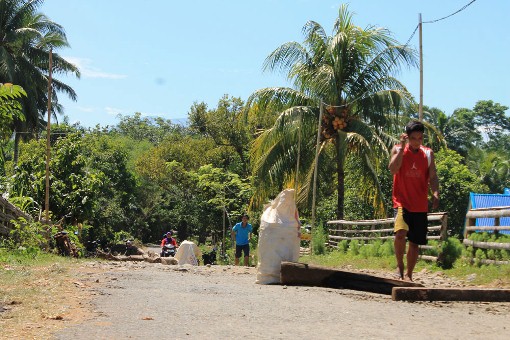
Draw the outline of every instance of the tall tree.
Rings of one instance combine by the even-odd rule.
[[[37,133],[45,121],[45,113],[47,109],[47,99],[49,64],[49,55],[50,49],[56,50],[69,46],[65,32],[62,26],[52,21],[43,14],[39,13],[38,9],[44,0],[0,0],[0,82],[14,83],[23,87],[28,96],[22,100],[25,120],[15,119],[13,123],[15,132],[30,131]],[[53,77],[52,95],[53,113],[64,111],[62,106],[58,104],[58,92],[64,93],[75,101],[76,93],[71,87]],[[79,78],[80,74],[76,66],[68,62],[55,52],[53,58],[53,75],[72,73]],[[16,133],[15,161],[17,157],[17,144],[20,135]]]
[[[213,139],[215,144],[219,146],[233,149],[238,156],[240,173],[245,177],[249,174],[247,161],[246,157],[249,149],[250,138],[248,124],[243,112],[244,103],[240,98],[224,95],[218,102],[217,108],[209,111],[205,103],[194,103],[190,110],[188,117],[190,124],[190,129],[194,132]]]
[[[413,101],[405,86],[394,77],[402,65],[417,66],[416,53],[412,49],[397,42],[386,29],[372,26],[363,29],[353,24],[352,17],[346,5],[341,5],[331,36],[327,35],[323,27],[311,20],[303,27],[304,43],[290,42],[278,47],[265,61],[264,69],[283,72],[293,84],[292,88],[267,88],[256,91],[248,100],[248,104],[256,103],[263,107],[269,105],[273,108],[279,108],[281,112],[273,127],[263,132],[255,141],[252,155],[253,159],[254,174],[258,180],[258,197],[263,199],[275,185],[292,182],[299,170],[300,199],[308,198],[313,174],[318,119],[320,104],[327,108],[322,123],[322,135],[320,147],[321,161],[327,159],[322,155],[330,146],[335,148],[336,180],[331,180],[331,174],[320,173],[321,179],[336,184],[337,194],[336,214],[339,219],[344,216],[345,166],[348,155],[358,158],[366,185],[360,188],[360,195],[371,195],[382,209],[380,189],[375,169],[388,153],[388,148],[392,141],[386,131],[395,126],[400,109]],[[300,159],[300,170],[295,166],[299,153]]]

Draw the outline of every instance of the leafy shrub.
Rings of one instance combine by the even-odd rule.
[[[358,240],[352,240],[350,243],[349,247],[349,251],[351,254],[356,256],[359,255],[360,251],[360,244]]]
[[[347,240],[342,240],[342,241],[338,243],[338,250],[344,253],[346,253],[348,251],[349,245],[349,241]]]
[[[325,254],[326,250],[326,248],[325,244],[327,241],[327,233],[323,226],[321,225],[320,225],[312,229],[312,244],[313,254],[316,255],[321,255]]]
[[[487,259],[486,253],[485,253],[483,249],[477,249],[475,252],[475,264],[477,264],[479,266],[483,264],[481,260],[483,260]]]
[[[379,257],[380,255],[380,250],[382,245],[382,241],[381,240],[377,240],[373,242],[366,244],[360,248],[360,255],[364,257],[365,258],[375,257]]]
[[[3,240],[3,246],[11,250],[18,250],[36,254],[40,252],[42,248],[47,248],[48,244],[47,240],[44,235],[45,231],[45,227],[39,222],[27,221],[25,218],[21,217],[16,220],[12,220],[13,227],[10,233],[10,238]]]
[[[124,243],[128,240],[134,241],[134,238],[129,232],[121,230],[123,231],[121,231],[114,233],[114,237],[113,242],[115,244],[120,244]]]
[[[439,266],[444,269],[448,269],[452,268],[456,260],[462,255],[464,247],[458,238],[450,237],[442,243],[440,254],[438,256],[438,262],[437,260]]]
[[[380,257],[381,256],[392,256],[395,254],[394,249],[394,245],[392,241],[385,241],[381,246],[379,250]]]

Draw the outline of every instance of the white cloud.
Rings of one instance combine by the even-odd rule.
[[[90,113],[95,111],[95,109],[91,107],[85,107],[77,106],[76,109],[78,109],[80,111]]]
[[[97,68],[92,65],[92,60],[84,58],[68,57],[64,57],[67,61],[77,66],[80,71],[82,76],[86,78],[91,78],[114,79],[123,79],[127,78],[127,75],[110,73],[104,72]]]
[[[124,111],[124,110],[117,108],[109,107],[105,107],[105,111],[106,111],[108,115],[116,116],[123,113]]]

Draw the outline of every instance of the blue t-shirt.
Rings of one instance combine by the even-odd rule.
[[[242,222],[238,222],[232,229],[236,234],[236,244],[239,245],[244,245],[249,244],[249,238],[248,240],[249,233],[253,232],[252,231],[252,225],[248,223],[245,227],[242,226]]]

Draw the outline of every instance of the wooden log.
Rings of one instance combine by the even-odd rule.
[[[301,263],[287,262],[282,262],[281,267],[281,283],[285,285],[294,285],[313,286],[364,291],[372,292],[381,294],[392,295],[392,287],[423,287],[421,284],[387,278],[361,273],[350,272],[346,271]]]
[[[510,215],[510,210],[507,206],[507,208],[502,208],[501,210],[497,209],[483,210],[469,210],[466,215],[466,218],[470,219],[473,218],[488,218],[505,217],[509,217]]]
[[[427,217],[428,221],[442,221],[445,217],[446,219],[447,213],[445,212],[438,212],[436,213],[428,213]]]
[[[354,221],[342,220],[338,220],[328,221],[327,224],[331,224],[352,225],[370,225],[389,224],[394,223],[394,218],[387,218],[389,219],[369,220],[358,220]]]
[[[510,243],[506,243],[486,242],[481,242],[464,239],[463,244],[467,246],[472,246],[477,248],[492,249],[501,249],[510,250]]]
[[[472,211],[477,211],[475,212],[484,211],[501,210],[510,209],[510,206],[496,206],[498,207],[493,207],[475,208],[469,210]]]
[[[419,245],[419,249],[434,249],[438,248],[436,246],[426,245]]]
[[[392,239],[395,237],[393,236],[389,236],[369,237],[357,237],[337,236],[329,235],[327,236],[331,239],[342,240],[376,240],[380,239],[381,240]]]
[[[140,262],[145,261],[145,256],[141,255],[127,255],[129,256],[123,255],[119,255],[121,256],[117,256],[118,260],[121,261],[129,261]]]
[[[424,255],[419,255],[419,259],[420,259],[428,261],[437,262],[437,258],[436,256]]]
[[[352,225],[371,225],[390,224],[394,223],[394,218],[385,218],[387,219],[365,220],[357,220],[353,221],[345,220],[336,220],[328,221],[327,224],[331,224]],[[435,221],[442,220],[447,214],[444,212],[440,212],[436,213],[429,213],[427,216],[428,221]]]
[[[510,289],[487,289],[465,288],[431,288],[409,287],[394,287],[392,290],[392,300],[395,301],[469,301],[492,302],[510,302]]]
[[[510,230],[510,226],[469,226],[464,228],[467,231],[479,231],[481,232],[486,231],[490,231],[499,230],[497,231],[504,230]]]

